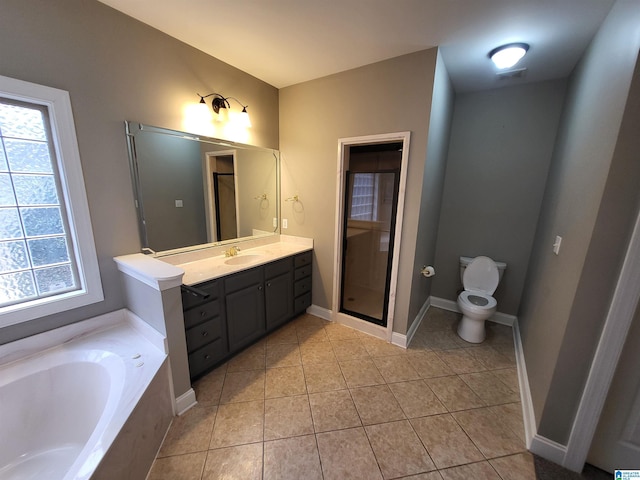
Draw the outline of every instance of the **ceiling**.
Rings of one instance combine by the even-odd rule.
[[[615,0],[99,0],[112,7],[279,88],[325,76],[401,55],[439,46],[456,91],[461,92],[493,88],[518,82],[533,82],[568,76],[610,9]],[[527,68],[524,78],[499,79],[486,54],[496,46],[510,42],[525,42],[531,45],[528,55],[514,68]]]

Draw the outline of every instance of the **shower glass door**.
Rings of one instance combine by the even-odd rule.
[[[399,181],[399,170],[346,172],[345,207],[342,246],[342,277],[340,311],[386,327],[392,255]]]

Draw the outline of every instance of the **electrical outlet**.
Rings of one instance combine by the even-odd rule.
[[[175,207],[178,208],[182,208],[183,206],[183,200],[175,200]]]
[[[555,242],[553,245],[553,252],[557,255],[559,255],[560,248],[561,246],[562,238],[561,236],[556,236],[555,241]]]
[[[283,219],[282,222],[282,227],[283,229],[287,229],[288,227],[288,221],[287,219]]]
[[[277,217],[273,217],[272,225],[275,229],[278,225],[278,222]]]

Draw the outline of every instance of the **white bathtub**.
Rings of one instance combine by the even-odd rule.
[[[0,346],[0,479],[23,480],[31,479],[62,480],[94,478],[94,472],[104,467],[101,462],[110,449],[115,451],[120,432],[126,423],[131,421],[132,412],[159,371],[167,373],[163,339],[157,332],[125,309],[113,313]],[[166,398],[170,399],[168,378],[161,383],[167,387]],[[130,444],[137,440],[129,438],[124,441]]]

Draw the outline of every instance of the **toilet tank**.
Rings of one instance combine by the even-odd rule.
[[[462,283],[464,271],[469,264],[473,261],[475,257],[470,257],[463,256],[459,257],[460,277]],[[498,262],[494,261],[498,269],[499,277],[499,282],[501,281],[504,271],[507,265],[503,262]]]

